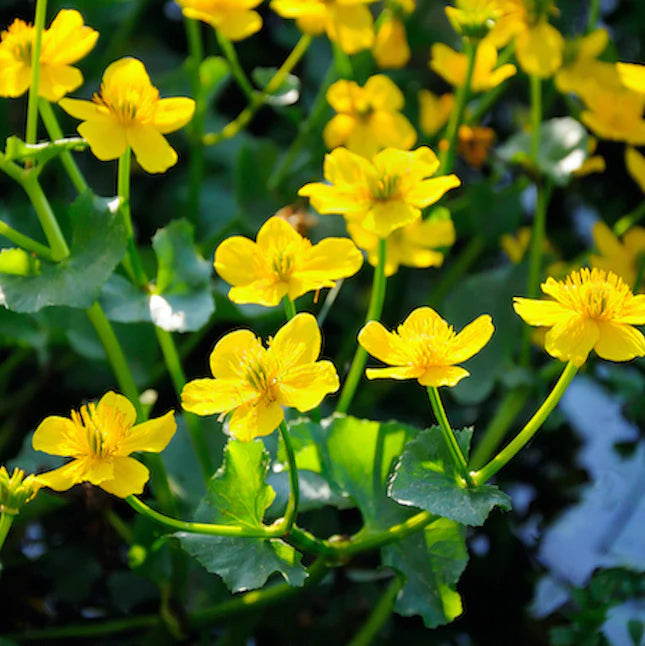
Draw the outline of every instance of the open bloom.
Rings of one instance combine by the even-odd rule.
[[[206,22],[228,39],[236,41],[241,40],[260,30],[262,25],[262,20],[259,14],[253,10],[262,0],[176,0],[182,9],[183,15],[189,18]]]
[[[361,268],[363,257],[352,241],[346,238],[327,238],[314,245],[295,230],[292,225],[280,217],[274,216],[265,223],[257,234],[257,243],[243,236],[234,236],[222,241],[215,253],[215,268],[220,276],[233,286],[229,292],[229,298],[235,303],[256,303],[267,306],[277,305],[286,294],[292,301],[306,292],[335,286],[335,280],[353,275]]]
[[[42,421],[35,432],[32,441],[33,448],[53,455],[70,456],[72,461],[57,469],[38,475],[38,479],[43,485],[58,491],[67,490],[77,483],[89,482],[116,496],[124,498],[130,495],[141,493],[149,477],[149,470],[129,455],[136,451],[160,452],[168,445],[176,430],[174,412],[170,411],[163,416],[135,425],[136,415],[134,407],[125,396],[110,391],[103,396],[97,404],[91,403],[81,407],[80,412],[71,411],[71,419],[57,416],[51,416]]]
[[[374,39],[373,19],[370,11],[365,5],[376,0],[272,0],[271,8],[282,17],[289,18],[295,18],[298,28],[306,34],[317,35],[326,32],[330,40],[337,43],[341,50],[348,54],[352,54],[371,47]]]
[[[439,168],[439,162],[435,154],[427,147],[421,147],[413,151],[404,151],[388,148],[376,154],[371,162],[343,148],[338,148],[326,155],[324,165],[324,177],[329,183],[310,183],[300,189],[299,194],[310,197],[312,206],[320,213],[338,213],[344,215],[348,223],[355,223],[384,239],[393,231],[420,218],[422,209],[436,202],[449,190],[460,185],[460,181],[455,174],[433,178],[429,178]]]
[[[83,75],[72,64],[84,57],[94,46],[98,37],[98,32],[84,24],[81,14],[77,10],[65,9],[59,11],[48,29],[42,33],[38,95],[51,102],[55,102],[68,93],[79,87],[83,81]],[[17,18],[1,35],[0,50],[0,96],[18,97],[27,91],[31,83],[32,50],[36,34],[35,27]]]
[[[428,307],[421,307],[414,310],[394,332],[388,332],[380,322],[370,321],[362,328],[358,336],[359,343],[369,354],[394,367],[388,368],[366,369],[367,379],[390,378],[399,380],[416,379],[421,385],[434,387],[445,386],[454,386],[462,379],[468,376],[469,372],[455,364],[465,361],[480,351],[492,336],[494,329],[490,315],[482,315],[469,324],[457,335],[454,330],[436,311]]]
[[[645,295],[633,295],[628,285],[616,274],[602,270],[585,268],[570,273],[563,282],[549,278],[540,286],[543,292],[554,300],[540,300],[515,297],[514,310],[530,325],[550,327],[545,338],[545,348],[548,353],[563,361],[570,361],[578,367],[584,363],[592,349],[602,358],[614,361],[626,361],[638,356],[645,356],[645,338],[642,333],[632,326],[645,324]]]
[[[339,378],[331,361],[317,361],[321,347],[321,336],[316,320],[310,313],[300,313],[285,324],[269,342],[267,349],[251,330],[237,330],[226,335],[217,343],[210,356],[210,367],[214,378],[196,379],[186,384],[181,394],[183,409],[200,415],[225,414],[232,412],[229,422],[229,432],[239,440],[246,441],[272,433],[284,419],[282,406],[293,407],[302,413],[315,408],[328,393],[335,392],[339,386]]]
[[[396,0],[390,2],[383,11],[377,23],[378,24],[372,51],[377,67],[398,69],[404,67],[411,57],[411,53],[403,20],[404,16],[414,11],[415,5],[415,0]]]
[[[329,103],[338,114],[331,119],[323,131],[323,136],[326,146],[330,149],[343,145],[349,150],[370,159],[378,150],[388,147],[410,149],[416,141],[417,135],[412,125],[400,111],[404,106],[404,98],[402,92],[388,77],[379,74],[370,77],[362,88],[355,81],[339,80],[330,86],[326,96]]]
[[[438,249],[451,246],[455,240],[455,231],[453,223],[449,218],[441,219],[432,218],[427,220],[419,219],[396,230],[386,240],[386,253],[385,276],[394,275],[400,265],[412,267],[423,268],[442,265],[445,255]],[[358,247],[366,251],[368,262],[375,267],[378,263],[378,236],[371,232],[364,229],[359,225],[349,223],[347,227],[348,232]]]
[[[590,255],[590,261],[593,267],[613,272],[622,278],[632,290],[638,291],[637,281],[642,282],[643,263],[645,259],[645,228],[638,226],[631,227],[622,237],[622,242],[603,221],[599,221],[594,225],[593,232],[594,241],[598,254]]]
[[[135,58],[123,58],[109,65],[103,76],[100,92],[90,101],[67,98],[60,100],[61,107],[72,116],[83,121],[77,128],[79,134],[87,140],[93,154],[102,161],[116,159],[131,147],[141,167],[149,173],[164,172],[177,162],[177,155],[163,135],[179,129],[192,119],[196,103],[188,97],[180,97],[160,99],[158,90],[152,84],[143,64]]]

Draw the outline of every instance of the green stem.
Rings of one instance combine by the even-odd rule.
[[[290,299],[287,293],[283,298],[283,304],[287,320],[291,320],[295,315],[296,317],[297,311],[294,302]]]
[[[387,251],[387,239],[379,239],[378,252],[378,262],[374,273],[371,297],[365,322],[379,319],[382,313],[384,303],[387,280],[385,274],[385,270]],[[367,353],[362,346],[358,346],[342,390],[336,409],[336,413],[346,413],[350,406],[363,371],[367,358]]]
[[[45,195],[38,181],[37,175],[31,170],[24,173],[22,177],[22,185],[30,200],[35,210],[50,247],[52,260],[56,262],[60,261],[68,257],[70,252],[57,220]]]
[[[531,143],[530,154],[534,169],[537,174],[538,168],[537,162],[539,153],[541,130],[542,110],[542,83],[540,77],[533,75],[529,75],[530,85],[530,93],[531,105],[530,110],[531,132]]]
[[[476,44],[472,42],[470,38],[464,37],[464,48],[467,59],[467,65],[464,83],[458,87],[455,100],[455,104],[448,123],[446,131],[446,138],[448,142],[448,149],[440,155],[441,161],[441,165],[438,174],[443,175],[450,173],[454,166],[458,141],[459,128],[462,123],[469,96],[470,89],[474,68],[477,48]]]
[[[167,516],[152,509],[137,497],[131,495],[124,499],[135,511],[155,522],[175,530],[206,535],[242,537],[270,538],[280,536],[283,532],[275,528],[266,526],[258,527],[248,527],[233,525],[224,525],[205,523],[184,521]]]
[[[37,136],[38,100],[38,96],[40,76],[40,58],[42,42],[42,36],[44,28],[47,8],[47,0],[37,0],[36,5],[34,25],[35,34],[31,56],[31,83],[29,88],[28,97],[26,135],[25,140],[27,144],[35,144]]]
[[[621,236],[645,216],[645,200],[643,200],[634,210],[622,217],[614,224],[613,229],[614,234],[619,237]]]
[[[176,392],[179,397],[186,382],[185,376],[178,351],[171,333],[155,326],[155,331],[165,362]],[[184,411],[184,417],[204,479],[207,484],[214,471],[214,467],[210,457],[210,450],[204,436],[201,423],[197,417],[191,413]]]
[[[42,120],[52,141],[63,139],[63,133],[51,105],[47,100],[40,98],[38,106]],[[85,179],[77,165],[70,151],[67,150],[60,153],[61,161],[72,183],[79,194],[83,193],[88,189],[88,185]]]
[[[4,512],[0,514],[0,551],[3,545],[10,530],[14,519],[14,515]]]
[[[328,559],[332,560],[336,560],[337,556],[337,549],[329,542],[321,539],[315,536],[306,530],[294,525],[289,532],[283,536],[284,540],[300,551],[319,556],[323,556]]]
[[[589,33],[596,29],[599,21],[600,15],[600,0],[590,0],[589,4],[587,25],[586,26],[586,33]]]
[[[349,55],[341,49],[337,43],[332,42],[334,64],[338,78],[349,79],[354,79],[354,72],[351,59]]]
[[[471,472],[472,481],[477,484],[481,484],[487,481],[512,459],[529,441],[541,426],[560,400],[579,368],[572,363],[568,362],[551,392],[543,403],[514,439],[496,456],[480,470]]]
[[[224,36],[217,30],[215,30],[218,43],[229,64],[232,73],[238,84],[248,99],[253,102],[256,92],[243,70],[240,64],[238,56],[232,43],[229,39]]]
[[[432,408],[439,425],[446,446],[451,455],[452,460],[455,467],[460,473],[467,485],[472,484],[469,475],[467,462],[458,444],[451,427],[444,409],[439,392],[437,387],[433,387],[427,386],[427,392]]]
[[[299,485],[298,472],[295,455],[286,423],[283,419],[279,428],[286,452],[289,471],[290,492],[284,518],[279,525],[281,533],[289,533],[295,522],[299,505]]]
[[[403,586],[403,578],[396,574],[376,605],[365,623],[360,630],[348,644],[348,646],[368,646],[373,643],[378,633],[390,617],[393,611],[393,607],[398,594]]]
[[[40,257],[53,262],[51,250],[46,246],[17,231],[3,221],[0,221],[0,235],[2,235],[18,246],[35,254]]]

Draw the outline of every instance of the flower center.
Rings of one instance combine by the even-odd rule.
[[[249,384],[260,394],[266,396],[269,401],[276,401],[277,395],[275,392],[275,388],[279,380],[275,375],[275,371],[267,364],[263,357],[255,357],[247,363],[246,370],[246,378]]]
[[[108,444],[108,433],[98,423],[96,412],[96,404],[91,403],[81,407],[80,412],[71,411],[71,419],[78,427],[84,431],[90,453],[95,457],[102,458],[106,457],[112,452],[112,448]]]
[[[289,280],[294,269],[295,261],[293,254],[285,251],[279,251],[272,257],[272,269],[278,276],[280,280],[285,282]]]
[[[159,92],[155,87],[138,84],[132,84],[102,83],[100,93],[94,93],[93,101],[107,108],[125,127],[134,123],[143,124],[149,123],[154,118],[159,98]]]
[[[445,350],[449,341],[455,336],[454,329],[441,320],[435,320],[416,326],[403,331],[403,337],[410,359],[408,365],[420,367],[427,367],[445,364]]]
[[[628,301],[632,296],[629,286],[619,277],[611,272],[607,273],[601,270],[594,269],[590,272],[587,268],[578,272],[574,272],[566,278],[565,287],[568,301],[572,308],[581,314],[592,319],[613,320],[618,317]]]
[[[34,34],[34,27],[19,19],[16,19],[7,30],[2,32],[2,41],[5,42],[12,53],[15,59],[21,62],[25,65],[30,66],[32,57],[32,49]]]
[[[395,196],[399,189],[401,177],[397,175],[385,175],[380,177],[379,177],[377,185],[374,192],[374,197],[380,201],[385,201]]]

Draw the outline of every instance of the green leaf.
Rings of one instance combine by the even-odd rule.
[[[216,96],[223,87],[230,73],[230,69],[227,61],[223,57],[209,56],[200,63],[199,72],[200,83],[204,94],[204,99],[206,103],[210,103]]]
[[[113,321],[124,322],[144,321],[151,322],[165,330],[182,332],[199,330],[209,319],[215,308],[210,286],[211,264],[200,255],[194,243],[193,226],[185,220],[181,219],[172,222],[154,235],[152,245],[157,258],[158,269],[154,287],[148,292],[143,292],[119,275],[112,276],[106,285],[101,296],[101,303],[108,318]]]
[[[401,504],[414,506],[465,525],[481,525],[485,521],[493,507],[498,505],[507,510],[511,508],[511,499],[494,485],[481,485],[469,488],[463,485],[458,472],[453,464],[439,427],[435,426],[422,432],[416,439],[408,443],[395,469],[390,486],[390,496]],[[463,454],[467,457],[472,433],[471,428],[454,432]]]
[[[98,299],[101,288],[125,253],[126,243],[126,232],[119,210],[119,198],[100,198],[88,191],[77,198],[70,207],[70,218],[73,223],[72,239],[69,258],[57,264],[41,261],[38,275],[22,276],[0,274],[0,290],[7,308],[17,312],[35,312],[45,307],[59,305],[87,309]]]
[[[537,169],[557,185],[563,186],[567,184],[575,171],[580,168],[589,155],[589,136],[584,126],[576,120],[570,117],[563,117],[549,120],[541,123],[539,147],[537,162]],[[497,155],[505,161],[525,165],[531,164],[532,137],[530,132],[522,132],[510,138],[507,142],[496,149]]]
[[[468,556],[465,544],[463,527],[445,518],[440,518],[428,525],[423,532],[416,533],[402,540],[385,547],[381,550],[383,565],[394,568],[405,577],[406,582],[397,599],[394,608],[397,613],[404,616],[420,615],[428,629],[449,623],[462,613],[461,597],[454,588],[466,565]]]
[[[11,136],[6,139],[5,156],[6,161],[19,161],[23,162],[28,160],[36,164],[41,165],[65,151],[81,151],[88,147],[84,139],[77,137],[66,138],[51,142],[47,142],[36,144],[27,144],[22,140],[16,136]]]
[[[260,527],[266,510],[274,499],[275,493],[265,481],[269,466],[269,456],[260,440],[246,443],[230,439],[224,451],[223,463],[210,481],[207,494],[198,507],[196,515],[196,521],[256,528]],[[272,572],[279,572],[289,584],[296,586],[302,586],[307,574],[300,562],[300,554],[279,539],[243,538],[198,535],[181,532],[176,534],[183,548],[200,562],[208,571],[220,575],[228,587],[234,592],[262,587]]]
[[[286,106],[294,104],[299,100],[300,94],[300,79],[296,76],[292,74],[287,74],[285,78],[277,88],[265,96],[264,101],[268,104],[274,106]],[[278,70],[274,67],[257,67],[252,72],[252,77],[254,81],[263,91],[273,78]]]

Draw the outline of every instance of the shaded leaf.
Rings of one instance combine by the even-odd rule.
[[[17,136],[11,136],[6,139],[5,156],[6,161],[25,161],[29,160],[36,164],[41,165],[65,151],[80,151],[85,149],[88,145],[84,139],[79,137],[74,137],[34,144],[27,144]]]

